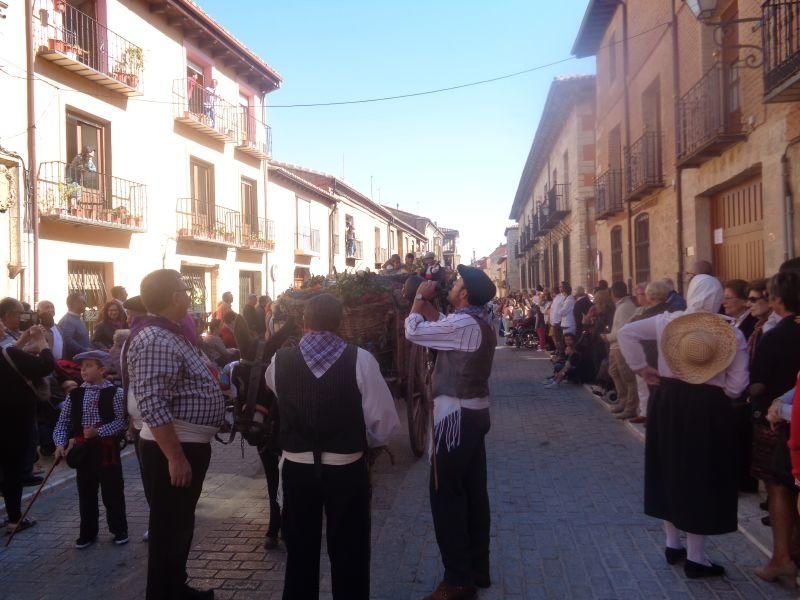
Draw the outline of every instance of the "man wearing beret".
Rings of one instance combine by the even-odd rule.
[[[438,351],[433,377],[434,415],[433,447],[436,473],[431,472],[430,499],[436,536],[445,570],[444,579],[426,600],[461,600],[475,597],[478,587],[490,587],[489,556],[490,522],[485,444],[484,439],[490,428],[488,383],[497,339],[487,317],[486,305],[496,294],[496,287],[482,270],[459,264],[459,277],[447,297],[455,312],[444,317],[430,302],[438,294],[435,282],[425,282],[420,285],[411,311],[405,323],[405,335],[409,341]]]

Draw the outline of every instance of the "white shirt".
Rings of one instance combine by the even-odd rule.
[[[399,419],[392,395],[380,372],[380,368],[374,356],[362,348],[358,348],[356,366],[356,375],[357,385],[362,397],[362,407],[369,448],[385,445],[391,435],[399,426]],[[359,459],[363,453],[342,455],[331,453],[323,453],[322,464],[348,464]],[[272,360],[264,375],[266,384],[277,396],[275,377],[277,354]],[[311,453],[295,453],[291,456],[284,452],[285,457],[296,462],[305,462]],[[341,457],[350,457],[349,462],[341,462]]]
[[[63,337],[58,329],[57,325],[53,325],[50,329],[53,336],[53,342],[52,353],[55,360],[61,360],[63,356]]]
[[[662,313],[654,317],[626,324],[619,331],[617,338],[620,351],[631,370],[635,372],[648,366],[641,342],[647,340],[656,340],[660,347],[663,331],[667,324],[673,319],[684,314],[684,312]],[[739,398],[749,383],[747,343],[739,328],[733,328],[737,342],[737,350],[733,361],[729,367],[705,383],[722,388],[727,396],[731,398]],[[658,372],[661,377],[675,378],[665,359],[663,352],[659,352],[658,361]]]
[[[565,297],[563,293],[559,293],[553,300],[550,309],[550,318],[551,324],[556,325],[560,325],[562,317],[561,308],[565,300]]]
[[[561,315],[560,321],[562,329],[564,333],[570,333],[574,334],[576,331],[576,324],[574,315],[575,297],[571,295],[566,297],[561,305],[560,311]]]
[[[762,333],[766,333],[772,329],[780,322],[782,318],[777,313],[773,311],[770,315],[765,323],[762,328]]]

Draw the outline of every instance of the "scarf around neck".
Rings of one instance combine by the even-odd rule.
[[[489,324],[488,315],[485,306],[478,306],[470,305],[456,310],[455,309],[455,314],[467,314],[471,316]]]
[[[336,363],[348,344],[337,335],[328,331],[313,331],[304,335],[300,342],[299,346],[304,360],[311,371],[318,380]]]

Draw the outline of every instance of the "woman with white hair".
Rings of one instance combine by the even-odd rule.
[[[705,551],[705,537],[737,531],[737,471],[731,457],[735,455],[735,430],[732,400],[739,397],[748,384],[748,356],[743,335],[718,314],[724,291],[719,281],[708,275],[696,275],[689,286],[686,311],[662,314],[623,326],[618,335],[621,352],[631,369],[657,388],[650,401],[645,452],[645,513],[663,520],[666,536],[665,558],[670,565],[685,559],[684,572],[688,578],[697,578],[724,575],[724,567],[711,563]],[[657,369],[648,365],[642,343],[655,339],[659,349]],[[680,531],[686,532],[687,548],[682,545]]]

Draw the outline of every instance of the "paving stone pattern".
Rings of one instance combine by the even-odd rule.
[[[487,439],[492,517],[492,587],[479,593],[480,600],[541,599],[715,598],[724,599],[788,598],[795,596],[778,585],[759,582],[751,571],[763,562],[763,555],[739,533],[714,538],[710,544],[711,555],[728,569],[727,579],[687,582],[680,568],[666,566],[662,552],[663,539],[659,523],[642,514],[643,445],[622,424],[615,420],[581,388],[569,385],[550,391],[537,382],[549,373],[550,365],[542,353],[504,348],[497,351],[493,380],[492,429]],[[73,483],[41,498],[33,511],[40,524],[16,537],[10,549],[0,548],[0,597],[14,600],[79,598],[143,599],[147,545],[140,541],[148,516],[134,458],[125,461],[126,494],[132,542],[122,548],[113,546],[103,523],[99,543],[81,552],[72,547],[78,531],[77,494]],[[188,568],[193,586],[216,588],[216,598],[280,599],[285,563],[284,548],[266,552],[261,548],[266,528],[265,480],[254,450],[246,446],[244,459],[238,441],[228,448],[215,443],[213,459],[198,508],[195,540]],[[442,574],[427,498],[427,460],[413,461],[404,429],[390,441],[397,462],[393,467],[383,458],[374,471],[372,597],[381,600],[420,599],[436,585]],[[321,597],[330,598],[328,565],[323,548]]]

